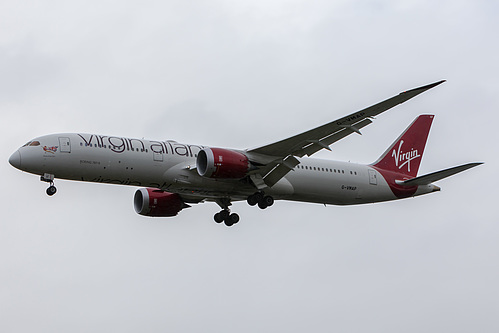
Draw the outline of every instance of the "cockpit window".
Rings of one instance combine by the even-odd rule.
[[[40,146],[40,142],[38,141],[31,141],[27,143],[22,146],[22,147],[31,146]]]

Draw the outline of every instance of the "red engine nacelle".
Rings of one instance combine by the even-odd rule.
[[[212,178],[239,179],[247,175],[251,165],[248,159],[244,154],[232,150],[217,148],[203,148],[198,154],[196,163],[197,165],[197,170],[200,176]]]
[[[190,206],[185,204],[178,194],[166,192],[158,189],[148,188],[141,188],[135,192],[134,199],[134,208],[136,212],[141,215],[153,217],[171,217],[177,215],[179,211]]]

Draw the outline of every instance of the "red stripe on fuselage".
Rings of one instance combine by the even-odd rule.
[[[403,186],[396,184],[395,180],[405,180],[409,179],[405,174],[397,173],[392,171],[384,170],[375,166],[370,166],[379,172],[383,177],[389,186],[394,195],[399,199],[404,198],[413,197],[416,192],[419,186]]]

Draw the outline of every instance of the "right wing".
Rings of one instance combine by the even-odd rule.
[[[258,188],[271,187],[291,170],[299,163],[295,157],[310,156],[322,149],[326,149],[330,150],[329,145],[353,133],[361,134],[360,129],[372,123],[371,118],[398,105],[446,81],[442,80],[428,85],[406,91],[386,100],[344,117],[307,131],[283,140],[253,149],[246,150],[245,153],[254,164],[260,167],[252,174],[251,178]]]

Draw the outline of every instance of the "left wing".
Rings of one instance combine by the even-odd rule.
[[[371,118],[392,108],[446,81],[444,80],[406,91],[386,100],[331,122],[283,140],[260,147],[252,149],[246,150],[246,154],[252,162],[261,167],[252,174],[251,178],[258,188],[262,188],[267,186],[271,187],[291,170],[299,163],[295,156],[299,157],[310,156],[322,149],[326,149],[330,150],[329,145],[353,133],[361,134],[360,129],[372,123]]]

